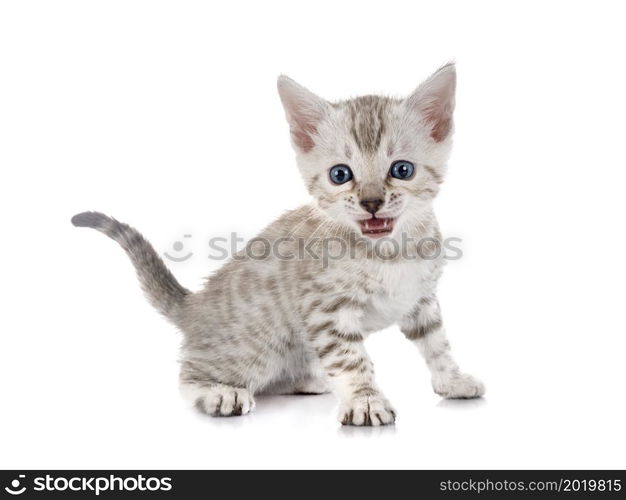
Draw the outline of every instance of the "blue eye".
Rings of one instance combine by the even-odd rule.
[[[346,165],[340,164],[332,167],[329,172],[329,176],[331,180],[334,184],[343,184],[351,180],[353,177],[351,169]]]
[[[390,176],[398,179],[405,180],[409,179],[413,176],[415,169],[413,164],[408,161],[401,160],[393,163],[389,171]]]

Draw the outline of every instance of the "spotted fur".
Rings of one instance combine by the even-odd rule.
[[[434,390],[445,397],[474,397],[483,394],[483,384],[461,372],[450,354],[435,289],[442,270],[443,255],[425,259],[415,252],[409,256],[391,256],[392,240],[400,241],[402,235],[441,243],[441,236],[430,204],[443,179],[451,142],[455,78],[454,66],[447,65],[432,76],[406,99],[368,96],[330,104],[284,76],[279,79],[279,92],[286,112],[298,165],[315,203],[287,213],[258,235],[270,241],[282,240],[281,254],[258,260],[245,251],[209,277],[203,290],[193,293],[180,286],[148,242],[135,229],[97,212],[87,212],[73,217],[74,225],[95,228],[121,244],[135,266],[144,290],[152,304],[183,332],[180,379],[182,392],[199,411],[214,416],[243,415],[253,410],[255,393],[319,393],[331,389],[340,400],[339,420],[346,425],[384,425],[393,423],[397,414],[376,383],[373,365],[365,350],[364,339],[371,333],[394,324],[420,349],[431,371]],[[396,220],[390,238],[380,246],[381,253],[372,253],[372,242],[361,232],[358,220],[368,216],[361,201],[374,198],[380,200],[378,216]],[[417,173],[408,181],[393,179],[387,173],[392,162],[400,159],[413,162]],[[324,248],[330,253],[344,245],[350,250],[340,258],[325,260],[299,251],[300,242],[312,243],[313,250]],[[354,174],[353,180],[343,185],[331,184],[327,171],[337,163],[349,164]]]

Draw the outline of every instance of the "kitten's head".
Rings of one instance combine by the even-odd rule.
[[[423,83],[406,99],[395,99],[378,96],[366,96],[331,104],[285,76],[278,79],[278,89],[290,127],[292,143],[297,154],[297,162],[309,191],[320,207],[337,222],[349,226],[361,234],[373,238],[398,234],[417,220],[420,214],[436,195],[445,172],[445,166],[451,145],[456,75],[454,64],[449,64],[441,68]]]

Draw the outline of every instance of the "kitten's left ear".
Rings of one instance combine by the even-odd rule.
[[[418,87],[406,100],[407,105],[415,110],[420,114],[426,125],[430,127],[430,135],[435,142],[441,142],[446,139],[452,130],[453,120],[453,113],[455,105],[456,70],[453,62],[442,67]]]
[[[315,144],[315,137],[319,123],[325,115],[330,105],[328,102],[314,94],[285,75],[281,75],[278,79],[277,85],[279,94],[285,111],[287,120],[290,126],[291,135],[294,146],[303,152],[307,152],[311,150]]]

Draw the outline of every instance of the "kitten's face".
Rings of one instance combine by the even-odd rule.
[[[368,238],[396,237],[418,221],[420,214],[437,193],[445,171],[445,165],[451,144],[452,116],[454,105],[455,70],[452,64],[437,71],[410,96],[403,100],[376,96],[367,96],[332,104],[316,96],[286,77],[281,77],[278,82],[279,92],[285,108],[299,167],[310,192],[320,206],[337,222]]]

